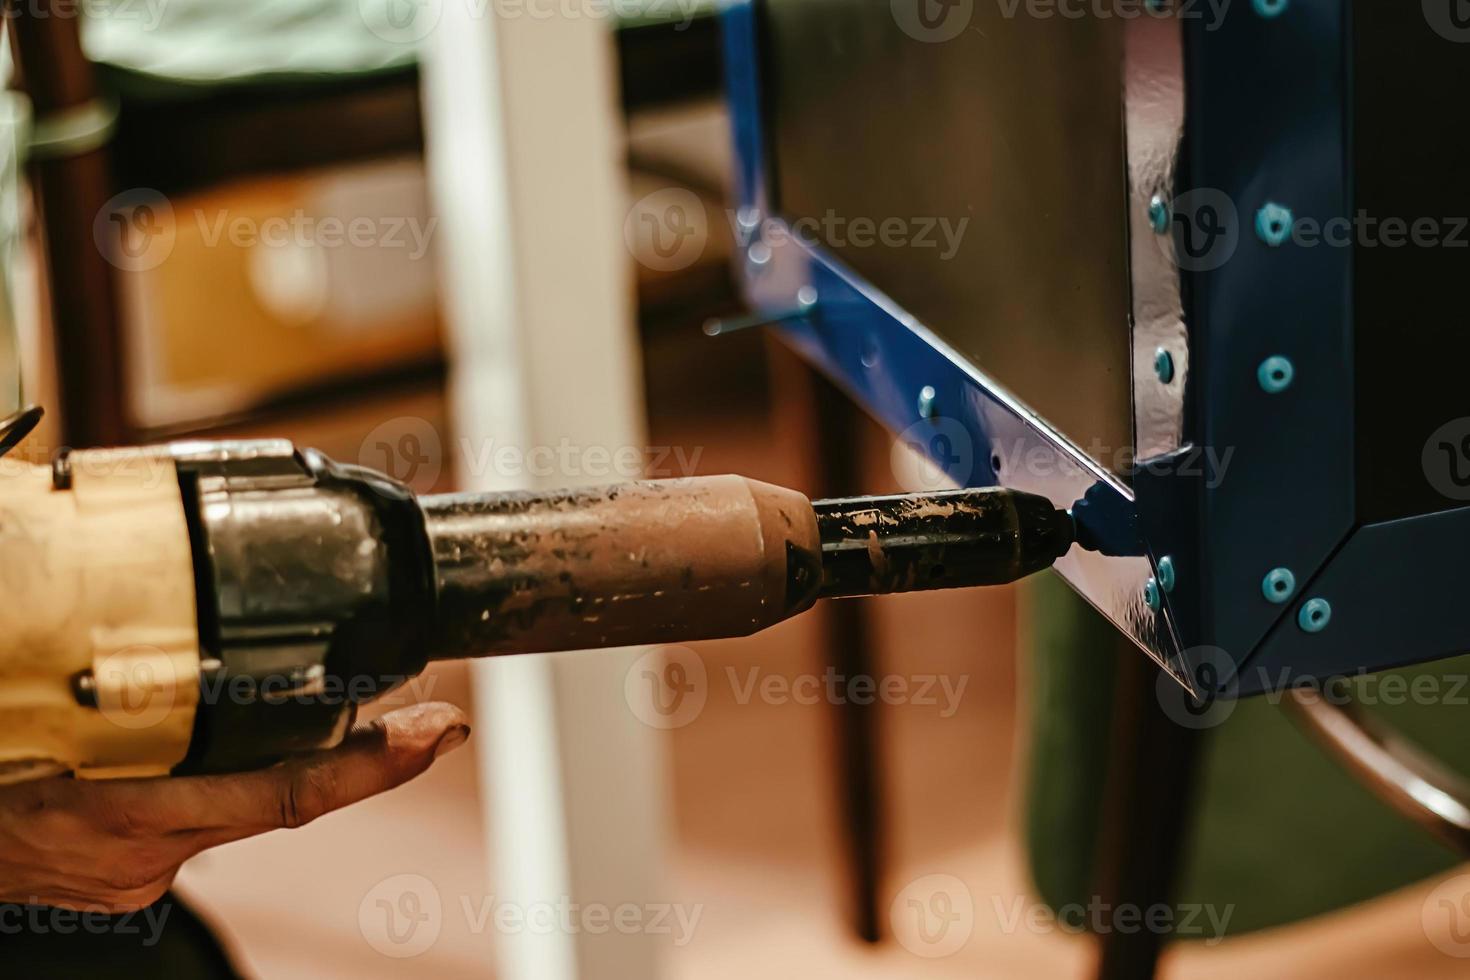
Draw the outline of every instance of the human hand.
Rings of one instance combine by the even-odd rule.
[[[401,785],[425,771],[436,758],[464,743],[470,730],[463,711],[445,703],[426,703],[396,710],[355,728],[338,748],[292,759],[266,770],[240,774],[152,779],[94,781],[62,777],[0,787],[0,903],[37,904],[117,913],[147,907],[164,894],[184,860],[208,848],[277,829],[299,827],[327,813]]]

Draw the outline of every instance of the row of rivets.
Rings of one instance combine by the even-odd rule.
[[[1280,247],[1290,240],[1296,219],[1290,208],[1270,200],[1259,208],[1255,217],[1255,231],[1259,239],[1271,248]],[[1280,394],[1291,388],[1297,370],[1291,360],[1284,355],[1272,355],[1263,360],[1257,370],[1257,382],[1263,391],[1271,395]],[[1166,555],[1159,559],[1156,576],[1148,578],[1145,587],[1145,602],[1150,609],[1157,611],[1163,607],[1163,595],[1173,590],[1176,577],[1173,558]],[[1261,586],[1264,599],[1275,604],[1283,604],[1292,599],[1296,591],[1296,578],[1290,569],[1282,567],[1268,572]],[[1305,632],[1316,633],[1326,628],[1332,616],[1331,605],[1323,598],[1313,598],[1304,603],[1298,615],[1298,624]],[[1150,228],[1159,236],[1169,233],[1172,217],[1170,205],[1163,195],[1155,193],[1148,202],[1147,217]],[[1173,353],[1161,345],[1154,354],[1155,377],[1163,385],[1171,385],[1177,375]],[[1259,16],[1270,19],[1278,17],[1286,11],[1290,0],[1253,0],[1253,7]]]

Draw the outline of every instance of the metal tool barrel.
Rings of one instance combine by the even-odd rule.
[[[814,504],[820,533],[824,574],[821,595],[825,597],[862,596],[1010,583],[1048,567],[1069,550],[1076,537],[1071,517],[1043,497],[1002,489],[970,489],[919,495],[819,501]]]
[[[811,606],[821,579],[820,546],[811,505],[801,493],[731,476],[549,492],[429,497],[421,500],[435,561],[439,594],[434,659],[584,649],[741,636],[762,630]]]
[[[1002,490],[953,491],[927,495],[810,502],[800,493],[732,476],[557,491],[431,497],[421,500],[434,559],[438,596],[432,658],[439,659],[702,640],[748,635],[802,612],[819,597],[854,596],[1007,583],[1051,565],[1074,541],[1072,521],[1043,498]]]

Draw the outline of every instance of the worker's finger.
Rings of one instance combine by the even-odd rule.
[[[426,703],[393,711],[368,724],[356,727],[338,748],[297,758],[266,770],[235,775],[191,777],[151,782],[152,793],[139,793],[135,802],[142,810],[134,822],[174,828],[177,833],[199,838],[191,842],[199,849],[277,828],[299,827],[327,813],[401,785],[426,770],[437,757],[464,743],[469,733],[468,719],[458,707],[442,703]]]

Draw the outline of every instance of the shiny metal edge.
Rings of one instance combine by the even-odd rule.
[[[1130,19],[1124,35],[1124,85],[1129,204],[1135,454],[1142,461],[1178,450],[1182,442],[1185,389],[1189,376],[1189,346],[1182,302],[1181,280],[1174,245],[1177,163],[1185,122],[1182,32],[1177,18],[1148,16]],[[1167,357],[1168,371],[1163,376],[1155,364],[1160,356]]]
[[[887,296],[821,250],[791,234],[780,234],[755,263],[747,256],[741,266],[746,297],[758,311],[781,315],[797,305],[799,293],[817,299],[805,316],[785,321],[781,331],[807,359],[815,363],[893,432],[909,433],[941,420],[961,425],[973,444],[971,459],[961,472],[946,466],[960,485],[1000,485],[1045,496],[1060,508],[1070,508],[1090,493],[1108,496],[1119,519],[1131,519],[1135,508],[1131,490]],[[1149,608],[1145,598],[1147,581],[1155,574],[1149,557],[1112,557],[1075,547],[1055,568],[1079,593],[1182,684],[1192,686],[1181,665],[1179,637],[1166,613]],[[920,392],[931,388],[933,417],[926,419],[920,408]],[[998,475],[989,461],[997,456],[1010,462]],[[780,218],[767,218],[768,224],[784,225]]]
[[[783,335],[893,432],[904,432],[925,421],[917,394],[926,387],[935,390],[931,409],[962,424],[978,450],[968,473],[951,475],[962,485],[1003,485],[1044,495],[1060,507],[1070,507],[1095,488],[1114,505],[1106,511],[1121,523],[1137,521],[1133,492],[887,296],[821,251],[790,234],[778,235],[774,247],[755,233],[768,222],[785,227],[770,211],[756,6],[751,0],[721,0],[721,18],[734,152],[738,239],[734,262],[746,299],[754,310],[784,320]],[[1178,631],[1165,601],[1156,613],[1145,601],[1145,588],[1155,571],[1148,557],[1110,557],[1076,548],[1055,566],[1075,590],[1188,690],[1194,691],[1193,674],[1184,668]],[[987,462],[1000,450],[1034,462],[1028,469],[998,477]],[[816,301],[804,317],[786,319],[813,292]]]

